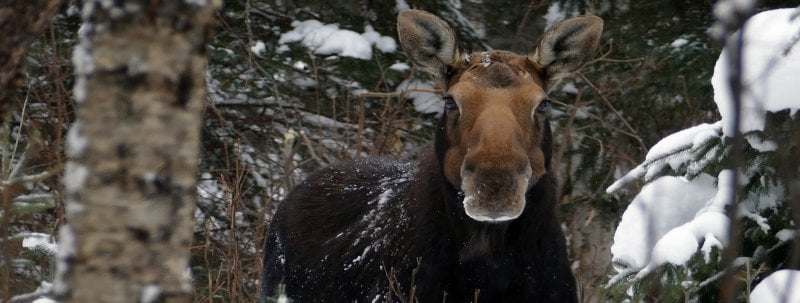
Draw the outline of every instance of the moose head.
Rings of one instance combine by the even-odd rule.
[[[507,221],[519,217],[525,209],[527,191],[550,169],[549,151],[542,146],[550,140],[550,130],[547,118],[549,89],[562,78],[577,70],[594,55],[603,27],[602,19],[592,16],[576,17],[557,23],[544,33],[534,50],[524,55],[498,50],[465,54],[459,46],[454,30],[442,19],[425,11],[405,10],[398,15],[398,33],[401,46],[415,64],[439,80],[444,102],[444,113],[442,120],[444,151],[439,157],[445,177],[450,184],[463,192],[463,207],[468,216],[476,221],[495,222]]]

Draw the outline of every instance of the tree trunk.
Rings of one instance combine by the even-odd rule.
[[[608,300],[600,291],[601,286],[607,281],[609,275],[613,273],[611,265],[611,255],[610,248],[613,243],[614,225],[600,218],[594,218],[594,209],[587,207],[576,210],[572,215],[567,227],[567,233],[570,243],[569,247],[570,259],[578,262],[575,276],[577,281],[580,301],[584,303],[607,302]]]
[[[84,23],[73,57],[76,73],[76,83],[73,91],[76,101],[76,121],[69,131],[64,182],[67,224],[62,227],[58,238],[61,244],[54,292],[59,299],[70,302],[187,302],[191,288],[189,262],[196,194],[196,172],[198,163],[201,116],[205,94],[206,46],[215,0],[157,1],[92,1],[84,1]]]
[[[20,64],[32,41],[37,38],[64,0],[25,0],[21,1],[0,1],[0,39],[0,124],[4,123],[20,78]]]

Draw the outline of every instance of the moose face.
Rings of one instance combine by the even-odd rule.
[[[444,171],[448,181],[460,188],[465,193],[464,206],[467,215],[481,221],[501,221],[515,218],[521,214],[525,204],[525,193],[545,172],[544,154],[541,148],[545,119],[541,105],[546,106],[546,94],[535,66],[524,57],[505,52],[473,53],[461,72],[454,78],[444,95],[446,106],[445,128],[449,147],[444,156]]]
[[[499,222],[515,219],[522,214],[526,203],[525,194],[546,172],[544,152],[542,146],[546,128],[547,90],[555,82],[582,66],[594,54],[602,29],[601,18],[588,16],[569,19],[556,24],[544,34],[535,50],[526,56],[504,51],[481,52],[461,57],[453,29],[441,19],[425,11],[405,10],[398,17],[398,31],[401,45],[415,64],[441,80],[445,105],[444,127],[448,147],[441,160],[447,181],[464,192],[463,206],[467,215],[476,221]]]

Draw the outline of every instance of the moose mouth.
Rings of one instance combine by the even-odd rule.
[[[496,223],[508,221],[516,219],[523,213],[526,201],[525,196],[530,183],[531,175],[530,167],[521,174],[502,173],[486,174],[462,172],[462,181],[461,188],[464,193],[463,205],[466,215],[477,221]]]

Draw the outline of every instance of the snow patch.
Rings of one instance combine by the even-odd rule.
[[[66,276],[70,268],[71,263],[76,253],[76,241],[74,233],[69,224],[65,224],[60,227],[58,237],[60,244],[56,254],[56,270],[54,276],[53,286],[52,289],[54,294],[59,295],[65,294],[68,292],[69,288],[66,282]]]
[[[654,247],[650,263],[645,269],[641,270],[637,276],[642,277],[647,275],[651,271],[647,268],[653,269],[660,265],[668,262],[674,264],[681,265],[688,261],[698,248],[699,243],[693,236],[692,232],[688,227],[681,226],[671,230],[660,239]]]
[[[688,44],[690,42],[686,39],[682,38],[679,38],[675,40],[669,45],[673,48],[679,48]]]
[[[250,47],[250,51],[257,56],[262,56],[262,55],[265,51],[265,49],[266,47],[264,42],[259,40],[260,41],[256,41],[254,45]]]
[[[700,250],[704,253],[704,255],[706,262],[710,262],[710,254],[714,247],[722,251],[723,247],[722,242],[717,239],[712,233],[707,233],[704,237],[703,245]]]
[[[653,249],[658,241],[671,230],[691,220],[704,205],[714,197],[715,192],[713,176],[702,174],[690,181],[683,177],[665,176],[645,185],[625,211],[614,235],[614,243],[611,248],[614,264],[624,264],[628,267],[639,269],[647,265],[652,257]],[[658,257],[664,260],[670,259],[663,255]],[[674,260],[680,259],[677,255]]]
[[[421,113],[428,114],[433,113],[440,114],[443,112],[444,106],[440,96],[436,93],[431,83],[417,80],[405,80],[396,87],[396,92],[402,96],[403,94],[408,99],[412,99],[412,102],[416,111]]]
[[[397,45],[394,39],[387,36],[383,36],[379,33],[375,31],[371,25],[366,25],[362,37],[367,40],[367,42],[373,45],[383,53],[394,53],[397,49]]]
[[[770,140],[765,139],[761,137],[755,133],[751,133],[744,136],[750,146],[754,149],[760,152],[766,152],[773,151],[777,150],[778,146],[777,142]]]
[[[289,303],[290,301],[288,297],[284,294],[280,294],[276,302],[277,303]]]
[[[639,278],[644,277],[661,265],[668,262],[677,265],[684,265],[698,250],[699,241],[708,238],[712,238],[718,242],[723,246],[727,244],[728,234],[728,230],[730,221],[726,214],[712,211],[699,214],[694,219],[687,223],[671,230],[658,241],[653,251],[652,257],[648,265],[637,274]],[[710,251],[710,247],[705,249]]]
[[[800,302],[800,271],[784,269],[772,273],[754,287],[749,298],[751,303],[773,303],[796,302]]]
[[[89,176],[89,171],[87,167],[83,165],[77,163],[73,161],[68,161],[65,165],[63,181],[64,186],[67,193],[75,193],[83,188]]]
[[[397,208],[395,204],[389,202],[396,197],[398,187],[408,186],[407,184],[412,178],[416,171],[414,167],[406,163],[407,164],[392,164],[397,166],[402,173],[399,175],[391,175],[387,176],[375,175],[372,177],[379,178],[377,187],[370,187],[369,196],[378,193],[376,197],[366,202],[370,209],[368,213],[361,218],[359,227],[353,230],[348,230],[347,233],[352,233],[357,230],[358,233],[351,247],[358,247],[362,241],[367,243],[360,255],[355,257],[348,263],[344,264],[344,270],[351,270],[356,269],[358,265],[364,262],[369,254],[378,254],[388,242],[391,235],[385,232],[387,226],[403,224],[407,218],[403,208]],[[400,212],[391,211],[396,210]]]
[[[396,0],[395,3],[396,3],[395,7],[398,12],[410,9],[410,7],[408,3],[404,0]]]
[[[85,40],[89,38],[82,38],[81,43],[74,47],[72,57],[72,62],[75,69],[75,82],[73,88],[73,94],[75,101],[79,104],[85,101],[87,96],[87,81],[86,76],[94,71],[94,62],[91,54],[89,50],[89,43]],[[79,36],[81,36],[81,30],[86,28],[89,26],[84,23],[79,30]]]
[[[147,284],[142,290],[141,296],[139,302],[142,303],[148,303],[157,302],[161,296],[161,290],[160,286],[153,284]]]
[[[786,242],[790,241],[794,239],[798,233],[798,230],[784,229],[776,233],[775,237],[780,241],[782,242]]]
[[[78,122],[74,122],[70,128],[67,133],[66,148],[67,155],[73,158],[78,157],[83,153],[88,145],[89,141],[87,137],[81,135],[81,129],[82,125]]]
[[[309,69],[309,65],[303,61],[296,61],[292,66],[296,69],[300,71],[308,71]]]
[[[77,7],[79,6],[74,5],[70,5],[66,12],[66,14],[68,17],[72,17],[77,16],[80,12],[80,8]]]
[[[280,51],[289,48],[284,46],[290,43],[299,42],[304,46],[313,50],[315,54],[326,55],[332,55],[343,56],[367,60],[372,59],[372,47],[374,46],[383,53],[394,53],[397,49],[397,45],[394,39],[388,36],[384,36],[375,31],[373,27],[369,25],[365,26],[364,33],[360,34],[350,30],[344,29],[340,29],[338,24],[324,24],[317,20],[312,19],[304,21],[294,21],[292,24],[293,30],[282,34],[278,42]]]
[[[402,72],[410,69],[410,66],[406,63],[397,62],[388,67],[390,68],[389,69],[398,71]]]
[[[561,89],[562,92],[573,94],[577,94],[579,92],[577,88],[574,83],[575,82],[570,81],[565,83]]]
[[[58,250],[58,246],[52,236],[48,234],[40,233],[31,233],[26,235],[23,239],[22,243],[22,247],[29,249],[41,249],[45,251],[50,255],[55,255]]]
[[[743,58],[743,79],[744,91],[742,95],[740,129],[742,133],[757,130],[763,130],[766,112],[774,112],[789,108],[793,113],[800,109],[800,87],[797,83],[797,73],[800,68],[800,50],[796,50],[800,34],[800,18],[791,19],[794,9],[778,9],[762,12],[752,17],[745,23]],[[714,93],[714,100],[719,108],[723,124],[723,133],[727,136],[733,136],[733,102],[728,81],[729,74],[728,63],[728,50],[723,50],[715,66],[712,82]],[[718,7],[731,2],[720,2]]]
[[[542,17],[546,20],[546,24],[545,28],[549,28],[553,25],[559,21],[566,19],[567,15],[561,8],[560,3],[556,2],[551,4],[548,8],[547,13]]]
[[[186,2],[186,3],[197,6],[202,7],[209,5],[209,3],[215,3],[208,0],[185,0]]]

